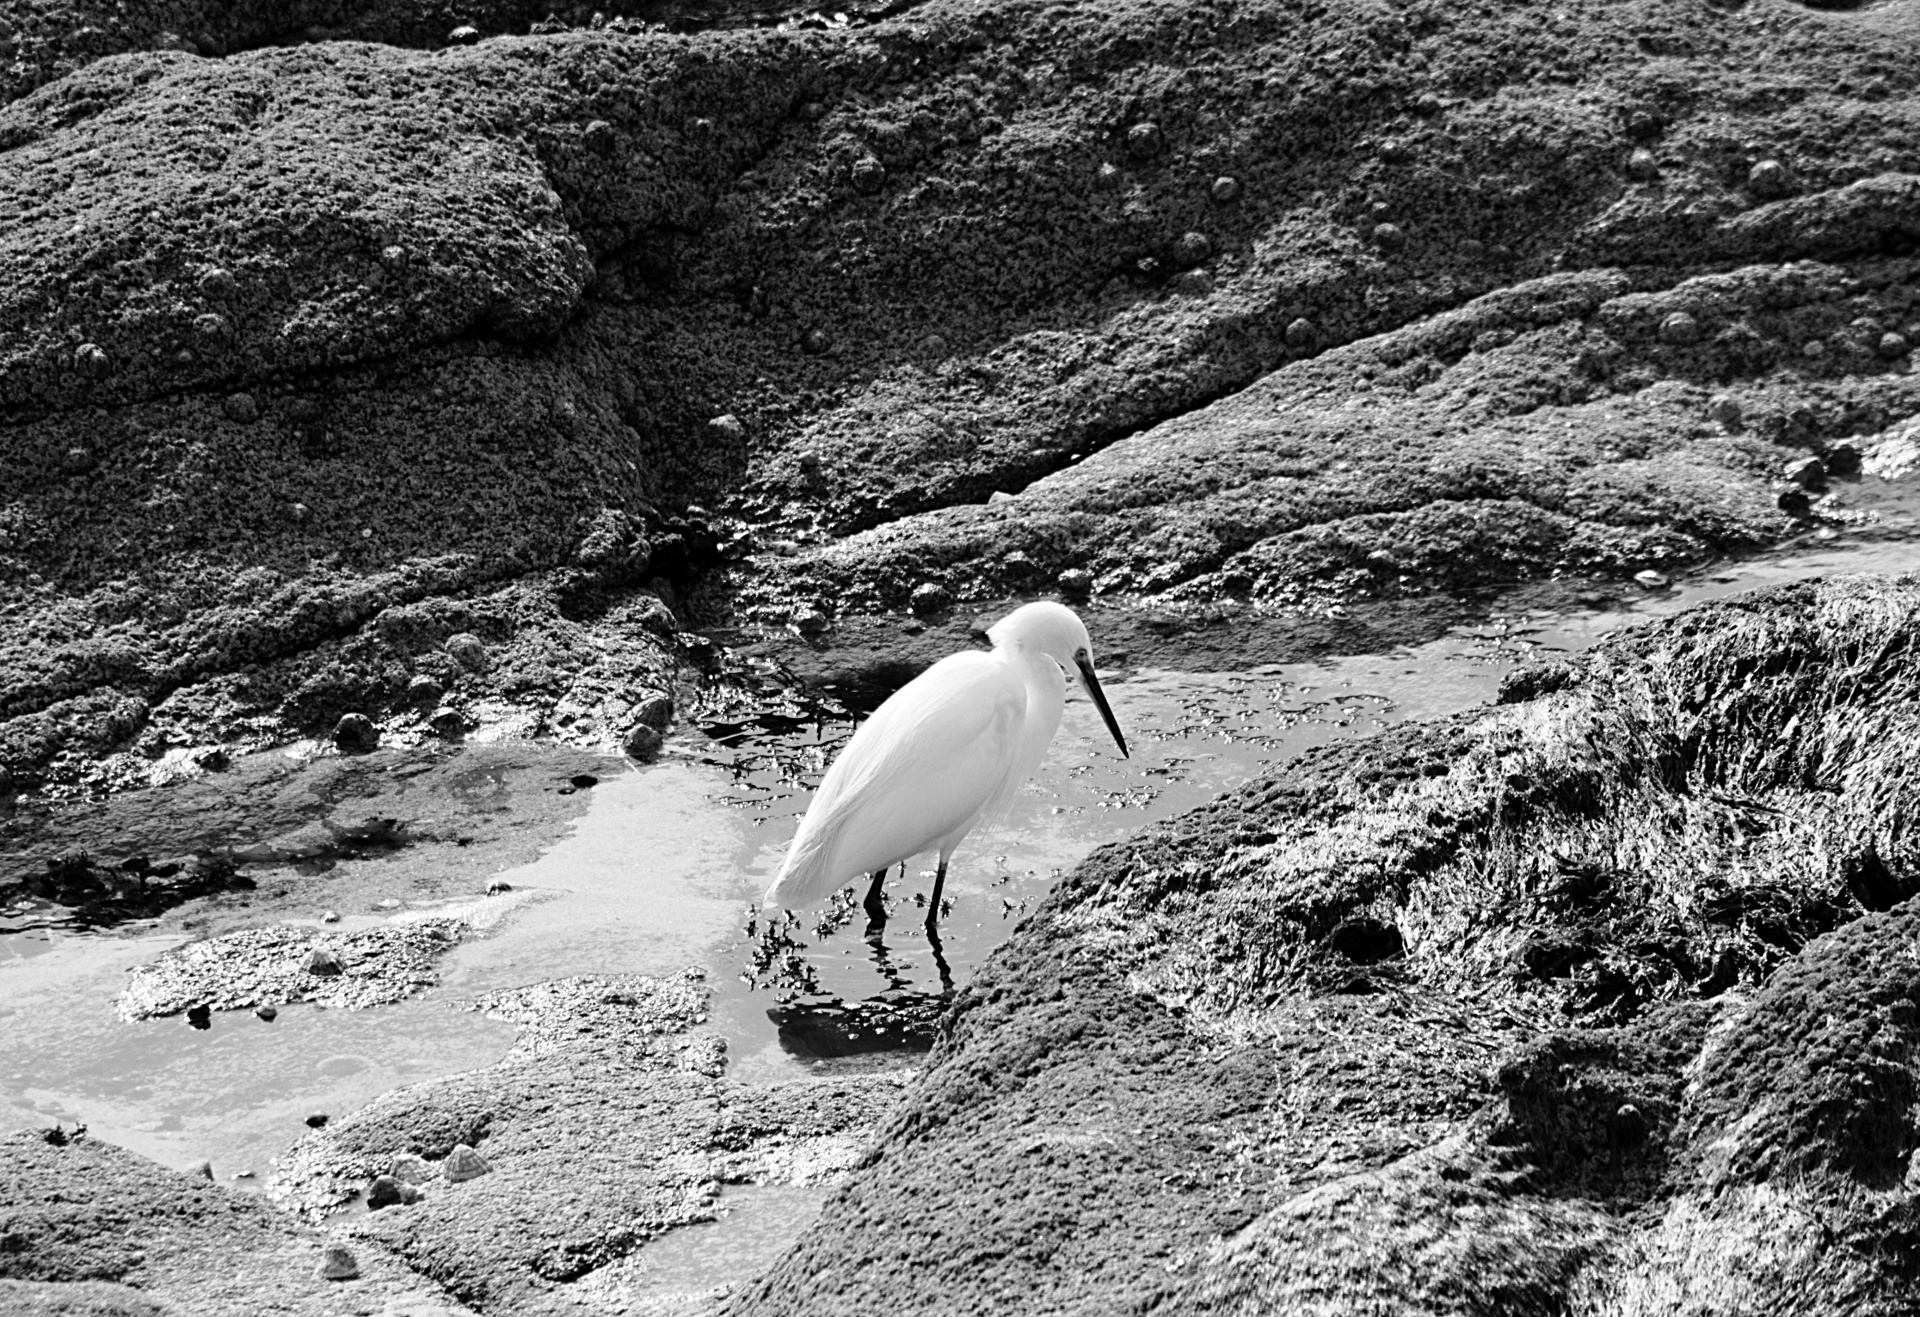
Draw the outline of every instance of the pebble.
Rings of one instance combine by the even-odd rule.
[[[75,351],[75,365],[81,373],[92,379],[102,379],[109,373],[111,364],[107,353],[100,346],[90,343],[84,343]]]
[[[447,1183],[459,1183],[491,1172],[492,1168],[485,1158],[469,1145],[457,1144],[442,1165],[442,1174]]]
[[[1645,1141],[1648,1130],[1648,1122],[1643,1114],[1634,1104],[1626,1103],[1619,1106],[1612,1117],[1610,1132],[1616,1145],[1635,1148]]]
[[[246,392],[237,392],[227,396],[223,402],[223,410],[229,419],[240,424],[251,424],[259,418],[259,408],[253,396]]]
[[[308,1115],[304,1118],[304,1122],[309,1128],[318,1129],[325,1127],[330,1120],[328,1113],[316,1112]]]
[[[665,692],[653,691],[642,696],[632,710],[634,719],[664,733],[671,722],[674,709],[672,697]]]
[[[1805,489],[1817,489],[1823,486],[1826,480],[1826,467],[1819,457],[1811,456],[1790,461],[1783,472],[1786,479],[1791,483]]]
[[[1073,597],[1083,597],[1090,592],[1092,584],[1091,572],[1078,568],[1070,568],[1060,573],[1057,579],[1057,586],[1061,593]]]
[[[273,1022],[277,1017],[277,1008],[270,1004],[263,1004],[256,1007],[254,1012],[258,1018],[265,1022]]]
[[[802,450],[797,455],[797,463],[803,475],[810,477],[818,475],[821,469],[821,460],[817,452],[810,450]]]
[[[616,144],[616,135],[611,124],[604,120],[596,119],[589,122],[582,132],[582,141],[591,150],[603,155],[611,153]]]
[[[335,1281],[355,1279],[360,1275],[355,1255],[343,1245],[329,1243],[323,1250],[322,1261],[317,1272],[319,1279]]]
[[[1629,113],[1625,124],[1627,135],[1634,140],[1645,141],[1658,136],[1664,130],[1664,120],[1656,114],[1645,110],[1636,110]]]
[[[1859,473],[1862,466],[1862,453],[1856,445],[1848,440],[1832,444],[1825,454],[1825,466],[1829,475],[1840,476],[1851,476]]]
[[[804,331],[799,343],[803,351],[811,355],[822,355],[831,350],[833,343],[831,336],[822,328],[814,327]]]
[[[343,972],[343,967],[338,957],[330,950],[324,947],[313,947],[304,963],[305,972],[318,976],[326,977],[337,976]]]
[[[1673,345],[1688,345],[1696,342],[1700,336],[1699,324],[1690,313],[1676,311],[1665,317],[1661,323],[1658,334],[1661,341]]]
[[[414,1184],[391,1174],[376,1175],[368,1186],[366,1199],[369,1210],[380,1210],[388,1206],[409,1204],[419,1201],[423,1195]]]
[[[1809,516],[1811,509],[1811,502],[1806,491],[1795,485],[1788,485],[1779,492],[1776,502],[1780,510],[1796,518]]]
[[[417,674],[409,680],[406,691],[406,697],[411,705],[425,708],[437,705],[444,694],[444,687],[438,679],[428,674]]]
[[[1658,163],[1652,152],[1644,148],[1636,148],[1629,156],[1625,170],[1631,178],[1644,181],[1657,177],[1659,173]]]
[[[1808,341],[1802,346],[1802,355],[1809,359],[1821,359],[1827,354],[1827,345],[1823,340],[1816,338]]]
[[[811,604],[799,607],[792,616],[792,625],[803,635],[817,635],[826,631],[830,625],[830,619],[823,609]]]
[[[1121,184],[1121,171],[1110,162],[1102,162],[1095,172],[1094,185],[1097,190],[1108,191],[1117,189]]]
[[[392,910],[400,908],[402,902],[396,898],[386,898],[376,903],[376,908],[383,910]]]
[[[937,356],[944,354],[947,350],[947,342],[942,336],[935,334],[926,336],[921,343],[921,350],[928,355]]]
[[[1214,291],[1215,284],[1211,275],[1205,269],[1190,269],[1178,274],[1171,282],[1170,286],[1177,292],[1184,295],[1197,296],[1209,294]]]
[[[1895,358],[1906,354],[1909,347],[1908,341],[1904,335],[1891,331],[1882,335],[1877,344],[1879,353],[1884,357]]]
[[[1164,137],[1159,126],[1151,121],[1134,124],[1128,131],[1126,137],[1126,148],[1129,155],[1136,160],[1147,160],[1159,155],[1164,148]]]
[[[235,282],[233,276],[229,271],[221,267],[212,267],[202,273],[198,282],[201,292],[208,295],[224,297],[234,292]]]
[[[871,195],[880,191],[885,182],[886,171],[881,162],[871,157],[862,157],[851,166],[851,182],[856,191],[865,195]]]
[[[1229,175],[1223,175],[1214,179],[1209,190],[1209,194],[1214,203],[1227,204],[1235,201],[1241,196],[1242,186],[1238,179]]]
[[[447,39],[449,44],[457,46],[467,46],[475,44],[481,40],[481,33],[475,26],[463,24],[452,29],[449,33]]]
[[[1650,590],[1660,590],[1668,588],[1670,581],[1666,575],[1650,569],[1637,572],[1634,577],[1635,582],[1644,588]]]
[[[92,470],[97,462],[91,450],[83,446],[76,445],[67,449],[63,459],[66,470],[73,474],[84,474]]]
[[[331,738],[336,747],[344,753],[366,753],[378,747],[379,733],[373,722],[362,713],[349,713],[342,716],[336,724],[331,734]]]
[[[1210,240],[1203,234],[1191,231],[1182,235],[1174,244],[1172,254],[1174,264],[1180,269],[1189,269],[1207,260],[1212,254],[1213,249]]]
[[[640,762],[651,762],[658,756],[665,740],[660,731],[644,723],[636,723],[627,730],[622,740],[622,749],[626,755]]]
[[[449,637],[443,644],[442,649],[464,668],[470,671],[483,671],[488,665],[487,647],[481,639],[471,633],[462,632]]]
[[[946,587],[934,582],[924,582],[913,590],[909,599],[909,608],[914,615],[924,617],[939,613],[951,607],[954,598]]]
[[[485,895],[492,896],[509,892],[513,890],[512,884],[503,880],[496,879],[488,883]]]
[[[465,729],[465,719],[458,711],[444,706],[428,717],[428,725],[435,734],[447,739],[452,739],[461,735]]]
[[[1288,347],[1296,349],[1311,348],[1317,337],[1315,327],[1311,321],[1305,318],[1296,318],[1288,324],[1284,332],[1284,338]]]
[[[1385,252],[1396,252],[1402,250],[1406,245],[1406,235],[1396,224],[1383,223],[1375,226],[1372,231],[1371,238],[1375,245]]]
[[[304,524],[310,520],[312,515],[310,508],[303,503],[297,502],[291,505],[290,512],[295,522]]]
[[[190,1026],[198,1030],[205,1030],[210,1028],[210,1021],[211,1007],[206,1004],[198,1004],[187,1008],[186,1019]]]
[[[1747,182],[1748,190],[1758,197],[1765,199],[1784,197],[1793,191],[1793,183],[1787,168],[1779,160],[1767,159],[1754,163],[1749,172]]]
[[[745,425],[733,414],[723,414],[710,419],[707,424],[707,429],[710,436],[726,444],[736,446],[745,442],[746,436]]]
[[[341,917],[337,911],[329,909],[323,912],[321,916],[321,923],[330,924],[339,922]]]
[[[1460,243],[1460,251],[1463,258],[1474,261],[1479,261],[1485,257],[1487,249],[1485,243],[1477,239],[1468,238]]]
[[[197,316],[193,322],[194,331],[204,339],[215,339],[224,337],[227,332],[227,322],[220,314],[208,312]]]
[[[216,1180],[215,1174],[211,1162],[207,1160],[203,1160],[193,1168],[191,1173],[209,1182]]]
[[[1708,412],[1727,432],[1735,432],[1741,430],[1743,423],[1743,410],[1739,400],[1729,395],[1722,394],[1714,397],[1709,403]]]

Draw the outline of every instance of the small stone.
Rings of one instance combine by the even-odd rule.
[[[856,191],[864,195],[871,195],[880,191],[884,185],[887,173],[881,162],[871,157],[863,157],[852,164],[850,175],[852,185]]]
[[[1375,245],[1383,251],[1390,252],[1398,252],[1406,246],[1406,235],[1396,224],[1384,223],[1374,226],[1371,237]]]
[[[821,470],[821,460],[818,454],[811,450],[802,450],[796,456],[797,464],[803,474],[809,477],[817,476]]]
[[[448,34],[447,39],[449,44],[457,46],[467,46],[475,44],[481,40],[481,34],[477,27],[465,24],[454,27]]]
[[[233,275],[223,267],[211,267],[202,273],[199,280],[199,288],[202,293],[211,296],[225,297],[234,291],[235,283]]]
[[[1485,257],[1487,249],[1485,243],[1477,239],[1468,238],[1462,241],[1459,248],[1462,258],[1472,261],[1479,261]]]
[[[1670,581],[1667,576],[1657,571],[1647,569],[1636,573],[1634,577],[1635,582],[1647,590],[1663,590],[1669,587]]]
[[[1827,473],[1832,476],[1853,476],[1860,472],[1862,465],[1862,453],[1856,445],[1849,441],[1841,441],[1832,445],[1825,454],[1825,464]]]
[[[488,883],[486,890],[486,895],[491,896],[503,894],[513,890],[512,884],[502,880],[496,879]]]
[[[589,122],[582,131],[582,141],[591,150],[599,154],[605,155],[612,152],[617,142],[616,134],[611,124],[604,120],[596,119]]]
[[[1759,198],[1770,199],[1788,196],[1793,190],[1793,183],[1790,173],[1779,160],[1767,159],[1755,163],[1748,172],[1747,189]]]
[[[1223,175],[1214,179],[1209,189],[1209,195],[1214,202],[1220,204],[1230,204],[1241,196],[1242,186],[1237,178],[1227,175]]]
[[[1743,427],[1743,410],[1739,400],[1729,395],[1722,394],[1714,397],[1708,404],[1709,413],[1727,432],[1737,432]]]
[[[939,356],[944,354],[948,347],[947,341],[940,335],[934,334],[923,339],[920,345],[922,352],[930,356]]]
[[[1659,326],[1658,334],[1661,341],[1671,345],[1688,345],[1696,342],[1700,336],[1700,325],[1690,313],[1676,311],[1665,317]]]
[[[572,775],[569,779],[570,786],[582,790],[592,788],[598,784],[599,779],[596,775],[583,773]]]
[[[421,708],[430,708],[438,704],[444,694],[444,687],[438,679],[428,674],[417,674],[409,680],[406,691],[406,698],[411,705]]]
[[[330,909],[324,911],[320,917],[320,921],[324,924],[331,924],[340,922],[341,915],[336,911]]]
[[[207,1160],[203,1160],[193,1168],[191,1174],[210,1182],[215,1180],[215,1174],[211,1162]]]
[[[295,522],[301,524],[305,524],[311,519],[312,513],[310,508],[303,503],[297,502],[291,505],[289,512]]]
[[[330,950],[324,947],[313,947],[304,963],[304,968],[307,973],[323,977],[339,976],[343,971],[343,967],[338,957]]]
[[[909,609],[915,616],[926,617],[942,612],[951,607],[953,598],[949,590],[941,584],[933,582],[925,582],[914,589],[909,599]]]
[[[803,351],[811,355],[823,355],[830,351],[833,345],[832,337],[821,327],[811,327],[803,333],[800,340],[800,345]]]
[[[304,1122],[309,1128],[318,1129],[325,1127],[330,1118],[327,1113],[317,1112],[305,1117]]]
[[[209,1004],[197,1004],[189,1007],[186,1013],[186,1019],[190,1026],[198,1030],[205,1030],[210,1028],[210,1018],[211,1012]]]
[[[91,450],[83,446],[76,445],[67,449],[63,457],[63,465],[69,473],[79,475],[89,473],[96,466],[96,458]]]
[[[491,1172],[493,1168],[476,1150],[465,1144],[457,1144],[442,1165],[442,1175],[448,1183],[458,1183],[473,1179]]]
[[[1612,1141],[1618,1146],[1630,1148],[1639,1146],[1645,1141],[1648,1130],[1648,1123],[1642,1112],[1633,1104],[1627,1103],[1619,1106],[1611,1118],[1609,1131]]]
[[[1412,158],[1413,150],[1409,143],[1399,139],[1391,139],[1380,144],[1377,151],[1378,158],[1386,164],[1403,164]]]
[[[277,1008],[270,1004],[263,1004],[256,1007],[254,1012],[257,1017],[265,1022],[273,1022],[277,1017]]]
[[[791,624],[803,635],[817,635],[826,631],[831,624],[828,615],[816,605],[803,605],[795,611]]]
[[[389,1206],[410,1204],[418,1201],[424,1196],[415,1184],[391,1174],[375,1176],[368,1186],[366,1199],[369,1210],[380,1210]]]
[[[1103,162],[1097,167],[1094,177],[1094,187],[1100,191],[1110,191],[1118,189],[1121,185],[1122,179],[1121,171],[1110,162]]]
[[[1811,510],[1811,501],[1806,491],[1795,485],[1787,485],[1779,491],[1776,502],[1780,510],[1790,516],[1797,518],[1809,517]]]
[[[1626,165],[1626,171],[1630,177],[1642,181],[1651,180],[1659,175],[1658,162],[1652,152],[1644,148],[1637,148],[1631,152]]]
[[[1069,597],[1083,597],[1090,592],[1092,584],[1092,574],[1081,568],[1071,568],[1059,573],[1056,584],[1060,592]]]
[[[349,713],[342,716],[336,724],[331,734],[331,740],[342,753],[366,753],[378,747],[379,733],[372,721],[363,714]]]
[[[639,762],[651,762],[657,758],[664,743],[664,738],[658,730],[644,723],[636,723],[627,730],[622,740],[622,749],[627,756]]]
[[[83,375],[96,380],[104,378],[110,371],[110,360],[105,350],[96,344],[84,343],[75,352],[75,366]]]
[[[1802,355],[1809,359],[1819,359],[1824,357],[1828,351],[1826,343],[1820,339],[1816,338],[1808,341],[1802,347]]]
[[[396,898],[386,898],[376,903],[376,908],[383,910],[394,910],[400,908],[402,902]]]
[[[1305,318],[1296,318],[1288,324],[1284,332],[1284,337],[1287,347],[1299,350],[1307,349],[1313,346],[1317,337],[1316,329],[1312,322]]]
[[[216,340],[224,337],[227,332],[227,322],[220,314],[210,312],[201,314],[194,319],[193,326],[196,333],[205,340]]]
[[[742,422],[733,414],[723,414],[710,419],[706,425],[710,437],[728,446],[736,446],[744,443],[746,438],[746,429]]]
[[[1015,495],[1006,491],[995,491],[989,494],[987,501],[989,506],[1007,504],[1015,501]]]
[[[1205,235],[1198,232],[1186,232],[1175,242],[1171,253],[1173,264],[1180,269],[1189,269],[1207,260],[1212,254],[1213,249],[1210,241]]]
[[[227,396],[223,402],[223,411],[230,420],[240,424],[251,424],[259,418],[259,409],[255,400],[251,394],[244,392],[237,392]]]
[[[467,727],[464,716],[456,710],[443,706],[432,714],[428,719],[428,726],[436,735],[449,740],[455,739],[462,735]]]
[[[664,692],[654,691],[643,695],[632,710],[632,715],[636,720],[664,733],[671,723],[674,709],[672,697]]]
[[[1190,269],[1179,274],[1169,283],[1173,290],[1183,295],[1196,296],[1207,295],[1214,291],[1215,284],[1211,275],[1205,269]]]
[[[1627,135],[1632,139],[1638,141],[1647,141],[1659,136],[1664,128],[1664,120],[1657,114],[1644,110],[1635,110],[1628,114],[1625,125]]]
[[[1819,457],[1811,456],[1790,461],[1782,473],[1789,482],[1804,489],[1814,490],[1823,487],[1826,481],[1826,467]]]
[[[488,665],[488,655],[485,643],[471,633],[462,632],[449,637],[442,645],[443,650],[466,670],[477,672],[484,671]]]
[[[317,1274],[320,1279],[334,1281],[350,1280],[358,1277],[360,1273],[355,1255],[342,1244],[328,1244],[323,1251],[322,1260]]]
[[[1152,122],[1142,122],[1131,126],[1126,135],[1126,148],[1129,155],[1136,160],[1145,161],[1158,156],[1164,148],[1164,137],[1158,125]]]
[[[1907,335],[1890,332],[1880,335],[1880,355],[1884,357],[1903,357],[1907,355]]]

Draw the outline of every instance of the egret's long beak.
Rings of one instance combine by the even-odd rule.
[[[1092,698],[1123,757],[1130,757],[1123,735],[1103,691],[1089,656],[1083,651],[1075,655],[1075,662],[1086,689]]]

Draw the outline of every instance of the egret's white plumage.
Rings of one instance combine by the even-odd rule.
[[[878,921],[880,873],[927,850],[938,850],[939,864],[927,925],[933,929],[946,867],[955,847],[976,824],[1003,808],[1040,763],[1061,719],[1069,671],[1079,674],[1125,755],[1125,744],[1095,677],[1088,633],[1074,612],[1055,602],[1023,605],[989,629],[992,651],[968,651],[942,659],[890,697],[861,725],[829,769],[765,898],[767,906],[801,907],[824,899],[856,877],[875,875],[866,908]]]

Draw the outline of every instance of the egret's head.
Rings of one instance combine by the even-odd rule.
[[[1128,756],[1125,741],[1098,680],[1094,666],[1090,636],[1084,624],[1070,608],[1050,600],[1025,604],[990,627],[987,634],[996,649],[1021,649],[1045,654],[1055,660],[1070,678],[1077,676],[1095,703],[1123,756]]]

